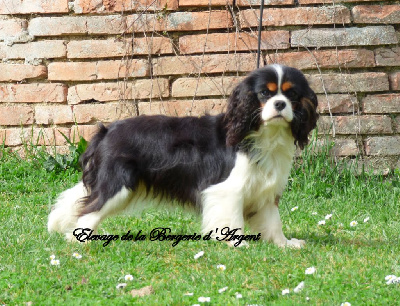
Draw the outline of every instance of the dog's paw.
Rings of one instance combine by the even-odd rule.
[[[232,241],[226,242],[229,247],[239,248],[246,247],[244,248],[249,248],[249,244],[245,241],[242,241],[239,245],[235,245],[238,241],[236,240],[234,241]]]
[[[301,240],[294,238],[291,239],[286,241],[286,245],[285,245],[282,247],[295,248],[299,249],[303,247],[304,247],[306,243],[305,242],[304,240]]]

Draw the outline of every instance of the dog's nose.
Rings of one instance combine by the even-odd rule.
[[[274,102],[274,106],[277,111],[282,111],[286,106],[286,102],[284,101],[279,100]]]

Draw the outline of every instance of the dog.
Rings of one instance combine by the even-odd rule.
[[[49,215],[48,230],[66,234],[67,239],[73,239],[74,228],[88,228],[96,230],[100,222],[109,216],[143,209],[147,199],[152,199],[153,204],[177,203],[195,208],[202,215],[202,232],[207,233],[225,228],[238,229],[237,234],[243,234],[245,221],[254,233],[260,233],[262,240],[269,241],[281,247],[301,248],[306,242],[296,239],[287,239],[283,233],[279,210],[279,199],[286,186],[297,146],[302,149],[307,145],[310,132],[315,128],[318,117],[317,108],[317,98],[301,71],[291,67],[274,64],[253,71],[235,87],[228,100],[226,112],[215,116],[207,115],[196,117],[140,116],[115,122],[106,127],[102,124],[80,160],[83,171],[82,181],[70,189],[62,192]]]

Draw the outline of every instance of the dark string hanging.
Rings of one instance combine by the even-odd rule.
[[[260,14],[258,30],[258,40],[257,57],[257,67],[255,68],[259,68],[260,67],[260,63],[261,45],[261,38],[262,22],[263,18],[264,2],[266,0],[261,0]]]

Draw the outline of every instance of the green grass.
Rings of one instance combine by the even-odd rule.
[[[197,304],[199,296],[210,297],[212,305],[245,305],[249,304],[268,305],[339,305],[346,301],[354,305],[392,305],[400,301],[400,284],[386,285],[385,276],[391,274],[400,276],[400,203],[399,172],[385,178],[369,175],[354,176],[349,170],[338,170],[323,154],[316,156],[310,153],[293,171],[288,187],[281,201],[281,213],[286,235],[307,240],[306,248],[299,250],[278,248],[270,243],[250,242],[250,247],[233,249],[214,241],[181,242],[174,248],[171,242],[149,241],[114,241],[104,248],[99,241],[86,244],[66,243],[61,235],[47,233],[46,223],[50,207],[58,193],[75,184],[80,178],[80,173],[69,167],[65,170],[48,172],[42,166],[43,160],[22,160],[2,149],[0,161],[0,304],[19,305],[30,301],[38,305],[66,304],[71,305],[119,305],[136,304],[157,305],[170,304],[188,305]],[[199,217],[177,211],[145,212],[141,218],[129,217],[110,218],[103,223],[99,233],[125,234],[129,229],[134,234],[140,230],[147,235],[154,227],[170,227],[174,233],[189,234],[200,233]],[[142,297],[132,297],[129,291],[150,285],[154,288],[154,294]],[[51,266],[49,257],[53,253],[60,262],[60,266]],[[297,294],[292,291],[301,281],[305,281],[305,288]],[[316,274],[305,276],[305,270],[312,266],[316,268]],[[323,227],[317,224],[328,214],[333,214]],[[192,257],[201,250],[205,255],[196,260]],[[126,274],[133,274],[134,281],[124,281]],[[117,284],[127,282],[125,289],[116,289]],[[225,265],[227,270],[221,271],[215,267],[219,264]],[[82,254],[81,260],[71,256],[74,252]],[[352,220],[359,222],[356,227],[349,226]],[[228,286],[226,292],[218,293],[218,289]],[[290,293],[283,296],[281,291],[290,288]],[[236,291],[243,295],[242,300],[235,297]],[[193,292],[193,296],[185,296],[185,292]],[[368,222],[362,222],[366,216],[370,218]]]

